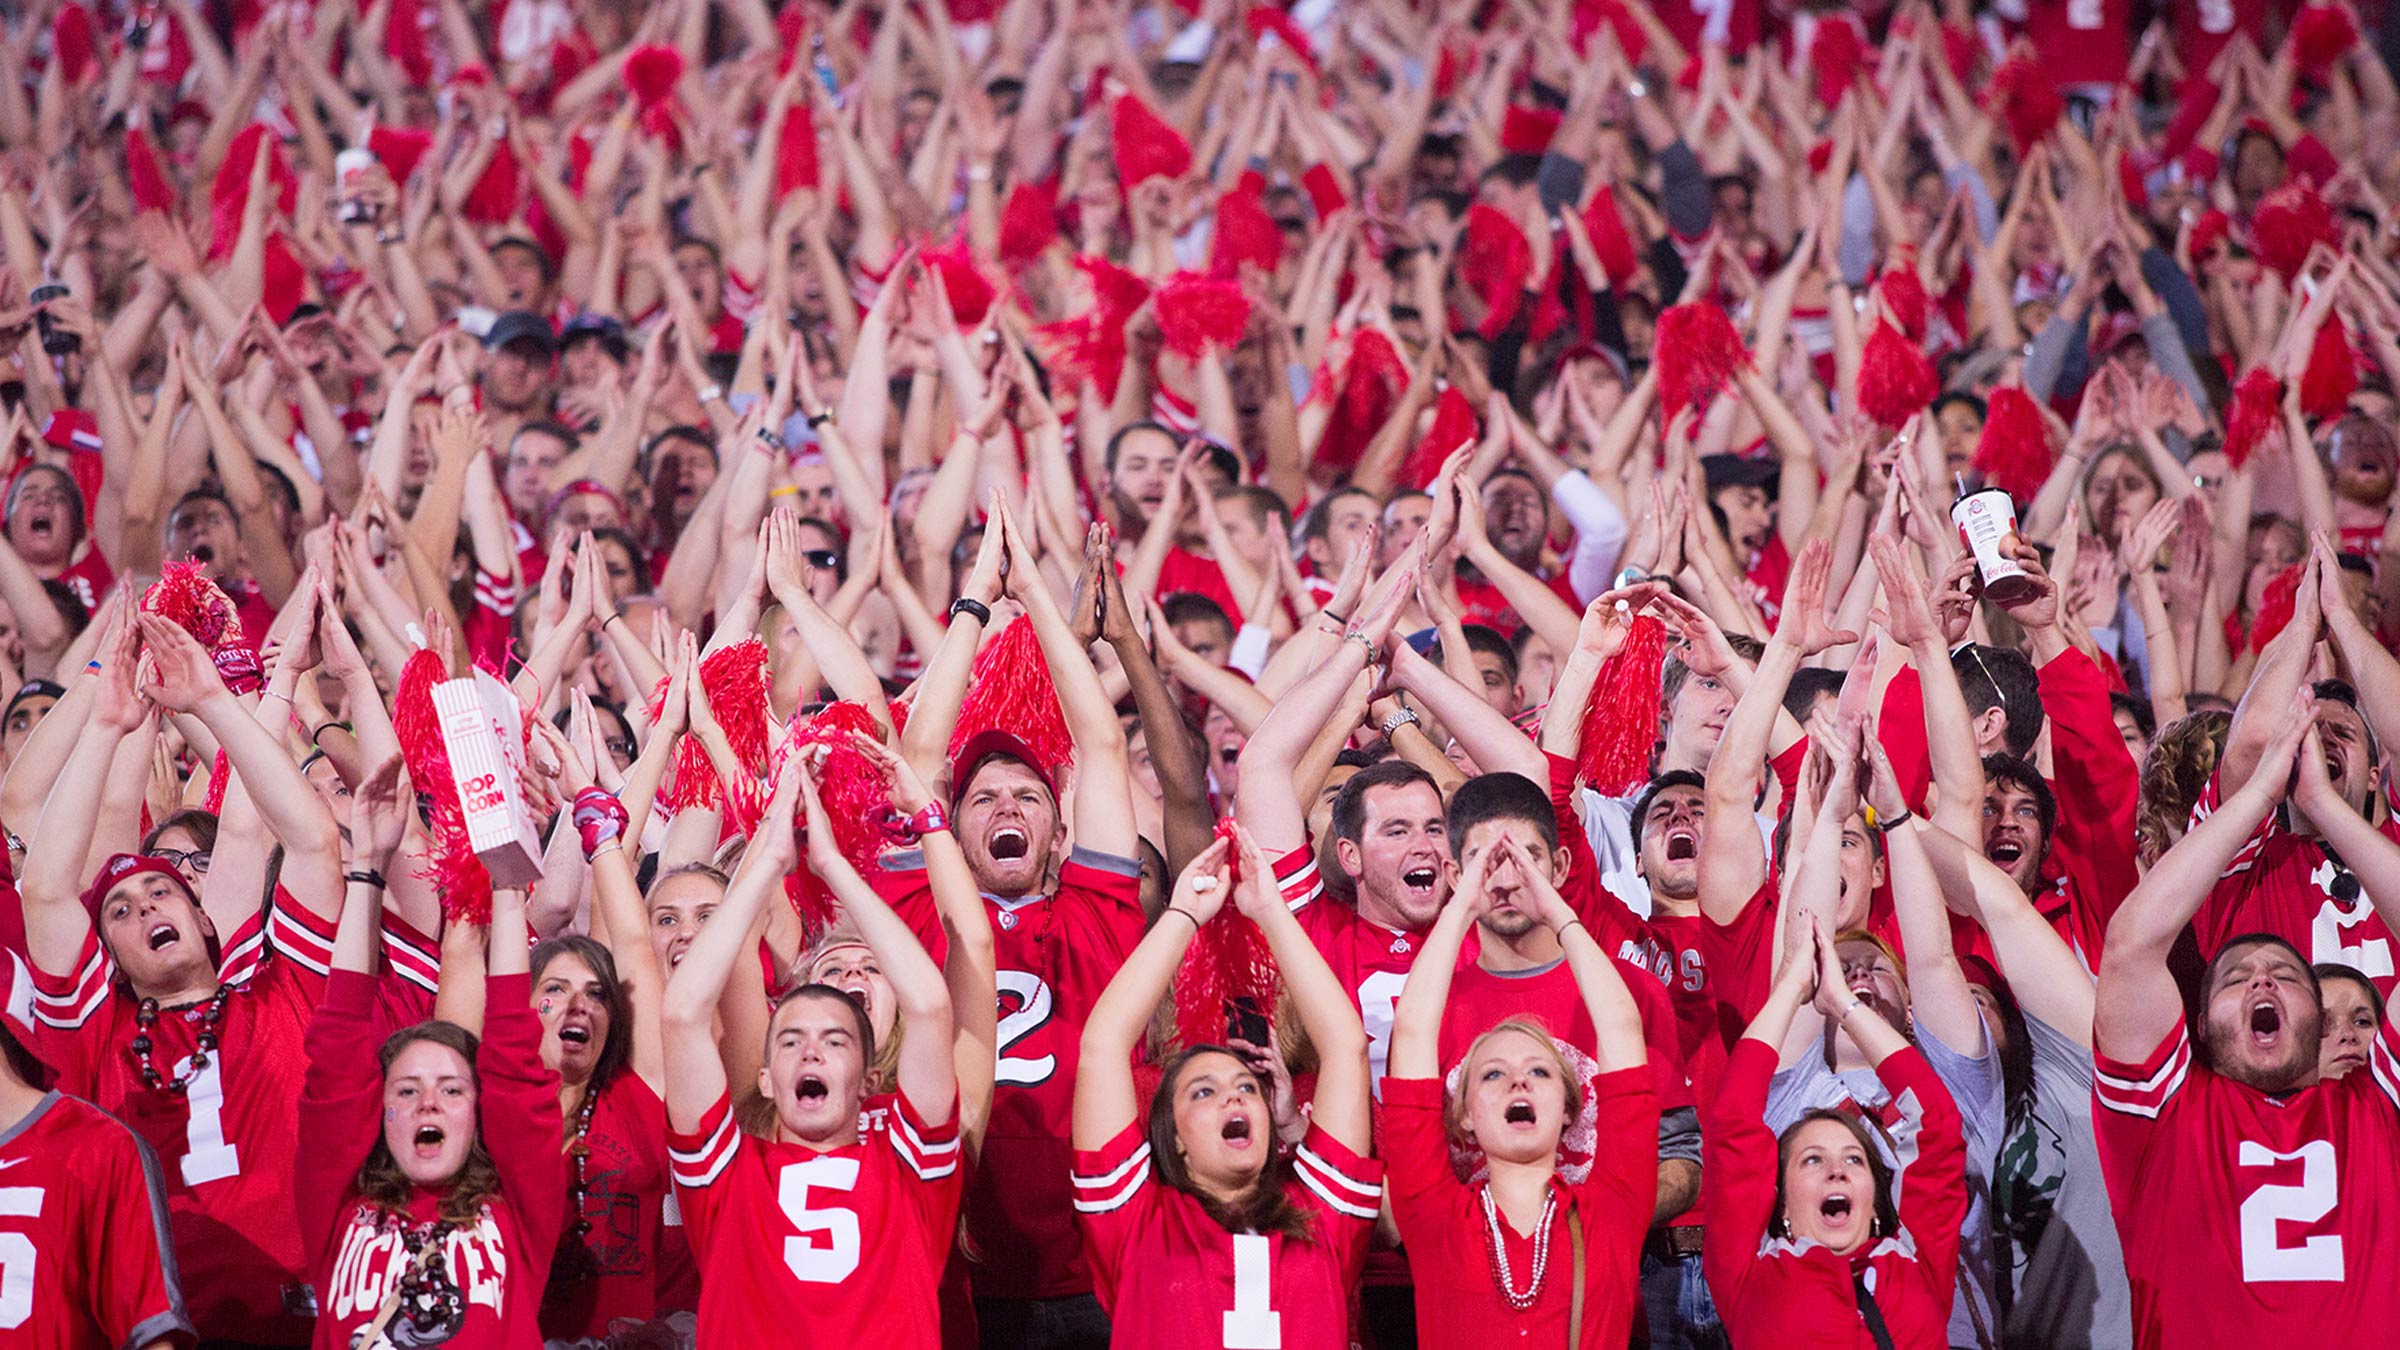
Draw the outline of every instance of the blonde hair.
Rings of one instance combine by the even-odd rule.
[[[1475,1037],[1460,1060],[1461,1079],[1459,1088],[1445,1105],[1445,1119],[1450,1139],[1463,1143],[1475,1143],[1467,1122],[1468,1083],[1467,1073],[1486,1043],[1494,1037],[1506,1033],[1521,1034],[1542,1047],[1557,1071],[1565,1092],[1565,1109],[1562,1126],[1572,1125],[1581,1116],[1583,1088],[1580,1076],[1567,1059],[1549,1030],[1530,1018],[1512,1016],[1499,1021]]]

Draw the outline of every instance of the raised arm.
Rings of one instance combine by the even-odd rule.
[[[1318,949],[1286,905],[1268,859],[1252,836],[1237,826],[1241,878],[1234,897],[1237,910],[1262,932],[1279,970],[1283,986],[1318,1057],[1318,1077],[1311,1107],[1314,1123],[1350,1151],[1365,1157],[1373,1147],[1368,1041],[1358,1009]]]
[[[1440,1078],[1439,1044],[1441,1025],[1464,943],[1478,915],[1486,909],[1484,884],[1497,851],[1486,848],[1471,858],[1453,879],[1450,897],[1420,946],[1394,1011],[1387,1065],[1388,1076],[1406,1079]]]
[[[1184,869],[1166,909],[1111,979],[1087,1017],[1081,1038],[1071,1127],[1072,1145],[1081,1151],[1101,1148],[1141,1114],[1131,1062],[1178,967],[1201,927],[1217,914],[1230,892],[1231,840],[1221,837]]]
[[[1076,753],[1073,833],[1077,846],[1120,857],[1135,857],[1139,838],[1126,804],[1131,794],[1125,733],[1086,650],[1073,633],[1042,577],[1030,543],[1005,507],[989,527],[1002,530],[1010,562],[1005,580],[1008,593],[1023,605],[1051,674]]]
[[[661,1011],[666,1062],[667,1105],[670,1126],[677,1131],[694,1131],[728,1088],[726,1068],[717,1043],[715,1021],[718,1001],[738,961],[755,961],[757,922],[768,903],[781,903],[782,878],[799,863],[799,853],[789,826],[799,797],[800,761],[795,755],[787,760],[758,830],[752,835],[741,866],[717,909],[696,936],[667,980]]]
[[[1865,761],[1865,797],[1877,816],[1875,828],[1881,833],[1901,942],[1907,953],[1912,1016],[1944,1046],[1970,1059],[1982,1056],[1986,1043],[1986,1028],[1952,941],[1949,909],[1919,833],[1923,823],[1910,815],[1901,786],[1880,741],[1863,713],[1858,736]]]

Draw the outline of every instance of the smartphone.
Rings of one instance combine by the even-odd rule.
[[[1269,1044],[1270,1024],[1254,998],[1241,996],[1227,1001],[1227,1037],[1229,1042],[1245,1042],[1263,1049]]]
[[[35,317],[43,351],[51,355],[71,354],[80,350],[81,340],[76,334],[57,325],[47,309],[48,302],[67,298],[70,294],[69,287],[51,282],[29,292],[28,300],[36,309]]]

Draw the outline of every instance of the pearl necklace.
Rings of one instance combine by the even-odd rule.
[[[1481,1191],[1481,1203],[1487,1223],[1493,1279],[1505,1302],[1514,1310],[1520,1312],[1529,1310],[1537,1300],[1546,1275],[1551,1228],[1555,1212],[1556,1189],[1547,1191],[1534,1235],[1528,1287],[1521,1293],[1516,1290],[1508,1267],[1501,1218],[1488,1183]]]

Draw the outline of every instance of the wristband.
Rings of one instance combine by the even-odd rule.
[[[1345,633],[1343,638],[1344,642],[1356,642],[1365,653],[1369,665],[1377,664],[1381,649],[1371,639],[1361,632],[1352,630]]]
[[[807,415],[806,423],[810,428],[815,429],[835,422],[836,416],[835,411],[829,407]]]
[[[579,832],[583,852],[587,862],[596,857],[602,846],[618,840],[629,821],[628,812],[619,799],[597,786],[582,788],[576,795],[572,809],[572,818]]]
[[[1851,1015],[1867,1007],[1865,1000],[1855,997],[1835,1019],[1837,1026],[1846,1022]]]
[[[1174,914],[1184,918],[1193,924],[1196,933],[1201,927],[1201,922],[1186,910],[1176,906],[1168,905],[1163,912]]]
[[[948,612],[951,617],[966,615],[972,616],[978,622],[988,625],[991,618],[991,611],[987,605],[969,597],[962,596],[952,602]]]
[[[1867,826],[1879,834],[1887,834],[1892,830],[1913,820],[1913,814],[1904,807],[1896,814],[1884,815],[1870,805],[1864,808],[1864,814]]]
[[[1328,608],[1321,608],[1318,617],[1322,619],[1331,620],[1339,630],[1347,630],[1349,622],[1347,617],[1335,613]]]
[[[926,805],[905,819],[903,826],[907,833],[920,838],[929,833],[950,831],[950,823],[939,800],[929,800]]]
[[[344,872],[344,878],[346,882],[365,884],[379,890],[387,890],[388,886],[385,878],[379,871],[372,869],[353,869]]]
[[[1561,926],[1557,931],[1557,936],[1562,940],[1567,930],[1573,928],[1584,928],[1587,936],[1591,936],[1589,930],[1580,919],[1572,919],[1567,923]]]

